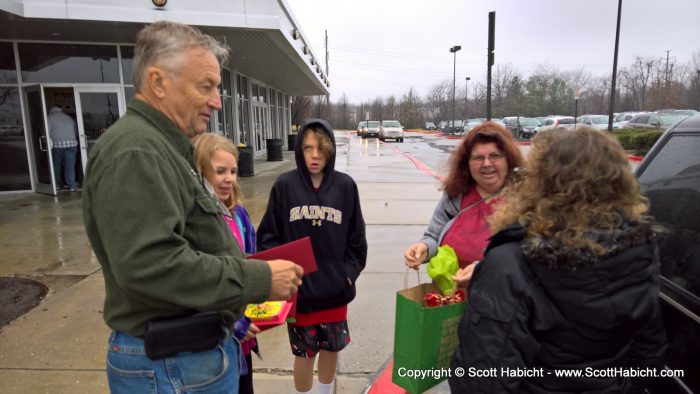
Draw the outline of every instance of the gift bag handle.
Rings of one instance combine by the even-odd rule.
[[[408,289],[408,281],[409,271],[414,270],[411,268],[407,267],[404,274],[404,289]],[[418,280],[418,285],[422,284],[421,283],[420,273],[419,270],[415,270]]]

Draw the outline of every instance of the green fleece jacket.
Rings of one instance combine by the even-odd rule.
[[[138,337],[144,337],[147,320],[200,311],[219,311],[230,325],[241,316],[246,304],[265,301],[271,291],[271,272],[266,262],[246,259],[219,212],[216,197],[207,192],[200,177],[194,170],[194,151],[190,140],[164,115],[143,101],[134,98],[129,104],[126,114],[99,139],[90,152],[83,192],[83,208],[86,231],[95,254],[103,269],[106,292],[104,319],[110,328]]]

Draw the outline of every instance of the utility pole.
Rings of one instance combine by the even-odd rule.
[[[327,28],[325,31],[325,58],[326,78],[328,81],[329,73],[329,58],[328,43],[328,39]],[[330,95],[329,93],[326,97],[326,102],[327,106],[330,105],[329,98],[330,100]]]
[[[488,38],[487,61],[487,86],[486,109],[486,114],[487,120],[491,121],[491,91],[492,69],[494,62],[495,38],[495,18],[496,14],[494,10],[488,13]]]
[[[618,56],[619,38],[620,28],[621,12],[622,0],[619,0],[618,5],[617,23],[614,54],[613,69],[611,87],[609,111],[608,131],[611,132],[613,131],[615,92],[616,86],[617,64]]]
[[[668,89],[669,81],[669,66],[670,50],[665,51],[667,54],[666,58],[665,75],[665,89]]]
[[[449,51],[454,54],[453,59],[454,59],[453,64],[453,74],[452,109],[452,116],[448,130],[450,130],[450,133],[454,133],[457,131],[453,130],[456,128],[455,121],[455,104],[456,82],[456,52],[460,50],[462,46],[452,46]]]
[[[468,82],[470,79],[470,77],[466,77],[465,82],[465,116],[464,114],[465,120],[468,119]]]

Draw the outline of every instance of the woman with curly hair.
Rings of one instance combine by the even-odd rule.
[[[455,278],[461,285],[466,285],[471,275],[474,261],[481,260],[491,232],[487,220],[495,206],[503,201],[503,190],[508,183],[514,169],[521,166],[523,159],[516,141],[504,127],[493,122],[484,122],[470,131],[451,156],[450,172],[443,185],[444,193],[435,210],[429,226],[420,241],[408,247],[404,254],[406,266],[416,269],[436,254],[438,246],[447,244],[454,248],[459,261],[460,270]]]
[[[452,377],[449,382],[453,392],[602,393],[620,393],[640,388],[648,382],[609,372],[663,367],[662,357],[666,346],[658,296],[659,268],[656,239],[660,230],[645,216],[648,206],[631,171],[625,154],[618,141],[607,133],[580,127],[577,131],[557,130],[542,133],[535,138],[527,161],[527,171],[508,200],[489,220],[495,232],[482,262],[475,268],[469,291],[469,302],[459,326],[460,343],[453,357],[452,366],[482,371],[493,368],[496,372],[485,377]],[[571,369],[583,372],[581,377],[559,377],[555,371]]]

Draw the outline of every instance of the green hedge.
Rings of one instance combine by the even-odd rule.
[[[643,154],[648,151],[662,134],[664,130],[633,129],[619,129],[612,132],[617,137],[624,149],[637,151]]]

